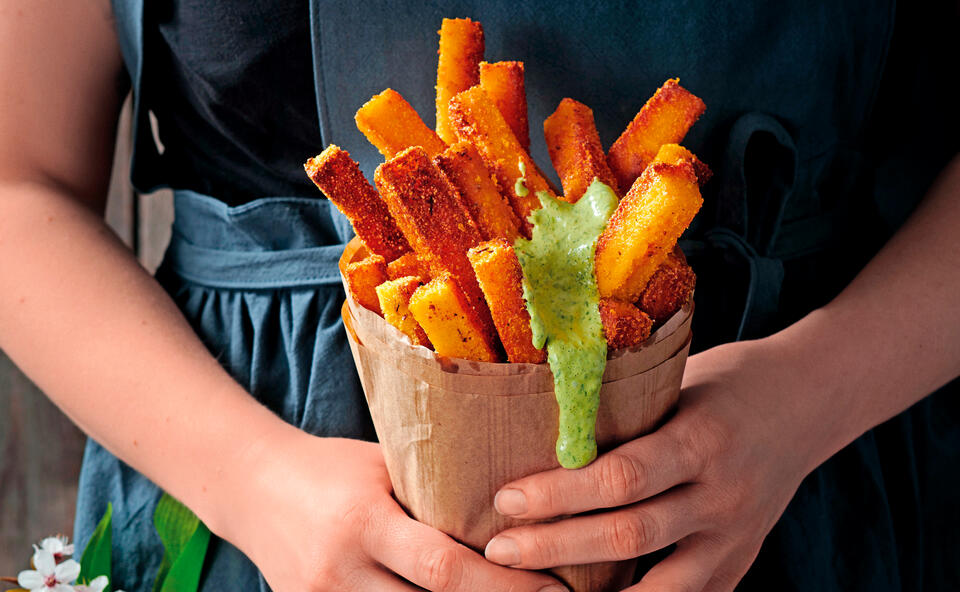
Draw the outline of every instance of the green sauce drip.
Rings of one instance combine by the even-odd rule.
[[[525,186],[526,181],[525,177],[526,173],[526,166],[523,160],[519,159],[518,165],[521,175],[521,177],[516,180],[514,190],[516,195],[520,197],[526,197],[529,193],[529,189]]]
[[[556,449],[558,461],[565,468],[578,468],[589,464],[597,455],[595,428],[602,378],[606,363],[607,347],[599,311],[599,296],[594,273],[595,243],[618,204],[617,196],[609,187],[595,180],[577,204],[570,204],[553,198],[545,192],[536,193],[543,207],[528,217],[533,224],[532,240],[518,238],[514,245],[524,276],[524,295],[530,315],[534,346],[547,348],[548,361],[554,377],[554,387],[559,409],[559,431]]]

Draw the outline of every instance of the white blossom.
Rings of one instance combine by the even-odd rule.
[[[72,584],[80,574],[80,564],[71,559],[66,560],[58,565],[52,552],[42,548],[38,548],[33,557],[33,564],[36,569],[20,571],[17,580],[19,585],[31,592],[76,592]]]
[[[34,545],[35,552],[38,548],[48,551],[53,555],[56,562],[59,563],[70,558],[74,553],[74,544],[69,543],[69,539],[66,536],[60,535],[45,538],[40,542],[39,547]]]

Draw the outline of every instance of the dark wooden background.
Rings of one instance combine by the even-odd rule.
[[[60,533],[72,536],[76,488],[85,437],[16,367],[0,350],[0,576],[14,576],[27,566],[32,552],[31,545],[51,534]],[[151,272],[156,269],[168,240],[172,213],[172,198],[169,191],[148,195],[137,195],[129,185],[130,135],[129,100],[120,121],[112,180],[106,218],[111,227],[125,243],[135,249],[142,264]]]

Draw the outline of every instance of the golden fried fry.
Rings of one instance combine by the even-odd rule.
[[[450,99],[456,94],[480,83],[479,65],[483,58],[484,50],[484,37],[481,23],[467,19],[448,19],[444,18],[439,32],[440,37],[436,92],[436,131],[440,138],[448,144],[454,143],[457,137],[448,120],[448,107]]]
[[[625,302],[608,298],[601,298],[599,308],[605,336],[610,349],[616,350],[640,344],[650,336],[653,323],[649,316],[632,304]]]
[[[524,150],[529,151],[530,146],[526,96],[524,82],[524,63],[519,61],[503,61],[493,63],[483,62],[479,63],[480,81],[480,86],[487,94],[501,113]]]
[[[382,314],[376,290],[377,286],[388,280],[385,259],[378,255],[372,254],[358,262],[354,262],[347,265],[345,271],[346,279],[349,291],[360,305],[378,314]]]
[[[510,243],[502,238],[480,244],[469,251],[468,256],[487,301],[502,344],[507,354],[508,360],[513,363],[543,363],[546,359],[546,352],[533,346],[530,318],[523,296],[521,267]]]
[[[483,241],[479,230],[466,209],[453,185],[420,147],[414,146],[400,153],[377,168],[374,178],[383,198],[421,263],[426,265],[434,278],[445,272],[453,276],[476,313],[476,324],[486,330],[491,342],[495,342],[496,336],[492,319],[467,255],[467,250]]]
[[[503,116],[479,85],[456,95],[450,102],[449,117],[459,139],[470,142],[475,146],[497,182],[502,194],[506,195],[522,222],[524,235],[529,236],[531,225],[527,218],[532,211],[541,208],[535,192],[544,191],[556,198],[556,193],[529,155],[519,143]],[[517,192],[517,180],[522,178],[521,163],[526,169],[526,191]]]
[[[505,238],[512,243],[519,235],[520,222],[512,208],[500,192],[497,186],[476,150],[469,142],[459,142],[452,145],[442,154],[433,160],[457,189],[472,218],[477,224],[484,239]]]
[[[578,201],[595,178],[609,186],[619,195],[617,182],[607,163],[595,124],[592,110],[585,105],[569,98],[564,98],[553,114],[544,121],[544,133],[551,160],[560,178],[564,191],[563,199],[571,203]]]
[[[413,108],[399,93],[389,88],[374,96],[357,111],[355,119],[358,128],[377,149],[388,159],[410,146],[422,146],[431,157],[440,153],[447,147],[435,132],[427,127]]]
[[[708,165],[699,160],[693,153],[678,144],[664,144],[658,151],[656,156],[652,162],[665,162],[671,164],[680,164],[680,162],[687,161],[692,165],[697,176],[699,185],[702,187],[712,176],[712,172]]]
[[[657,163],[648,167],[623,198],[597,243],[595,265],[597,282],[601,296],[615,298],[628,302],[636,302],[650,278],[666,258],[701,206],[702,201],[693,167],[688,161],[677,165]]]
[[[657,324],[664,322],[680,309],[692,296],[696,281],[696,276],[693,270],[687,263],[683,254],[678,245],[668,256],[664,263],[659,266],[647,284],[637,302],[637,306],[651,318]]]
[[[484,327],[477,322],[474,309],[467,300],[454,278],[449,273],[443,272],[426,284],[416,289],[409,300],[408,307],[423,329],[439,355],[488,362],[497,362],[500,358],[495,343],[491,341]]]
[[[410,298],[416,289],[423,284],[420,277],[412,276],[407,276],[387,281],[377,286],[376,293],[384,319],[407,336],[414,345],[420,345],[431,348],[432,346],[424,330],[415,319],[410,311],[408,306]]]
[[[387,274],[390,280],[395,280],[403,277],[410,276],[420,277],[427,282],[430,278],[429,274],[425,271],[417,258],[415,253],[411,251],[396,259],[387,264]]]
[[[372,253],[382,256],[386,260],[392,260],[409,251],[410,247],[376,190],[366,179],[355,161],[351,159],[348,153],[335,145],[330,145],[320,154],[305,163],[304,168],[313,182],[327,197],[351,222],[356,233]]]
[[[703,101],[679,85],[677,79],[670,79],[665,82],[647,102],[611,147],[608,154],[608,162],[622,189],[628,188],[654,158],[663,144],[680,142],[690,128],[705,110]]]

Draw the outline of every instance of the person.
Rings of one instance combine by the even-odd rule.
[[[956,383],[929,397],[960,374],[960,312],[957,307],[960,169],[946,95],[936,92],[949,51],[917,62],[918,47],[934,48],[951,21],[855,3],[681,6],[676,3],[531,5],[395,3],[180,2],[7,0],[0,14],[0,346],[90,437],[81,478],[76,533],[81,548],[109,501],[114,507],[114,586],[146,591],[163,554],[151,517],[163,489],[187,505],[215,534],[204,570],[202,590],[555,590],[560,583],[535,569],[557,565],[645,556],[645,574],[630,590],[730,591],[736,587],[761,590],[954,590],[959,583],[955,493],[960,431]],[[394,499],[343,336],[335,261],[351,229],[302,175],[301,163],[331,141],[348,148],[369,175],[379,159],[353,128],[352,112],[373,94],[391,85],[424,114],[431,112],[437,25],[443,16],[480,19],[487,31],[487,59],[524,59],[532,122],[541,121],[565,95],[592,106],[606,146],[663,80],[675,76],[707,102],[708,111],[684,142],[718,172],[705,191],[707,204],[684,245],[698,274],[695,356],[689,359],[678,410],[659,430],[604,454],[585,470],[544,472],[503,487],[495,501],[498,511],[523,518],[576,516],[498,534],[482,556],[408,517]],[[176,189],[173,239],[157,279],[149,277],[101,222],[119,107],[129,87],[134,91],[134,185],[144,192],[163,185]],[[912,28],[925,34],[897,45],[897,35]],[[534,157],[544,163],[545,148],[535,133]],[[904,109],[904,96],[924,108]]]

